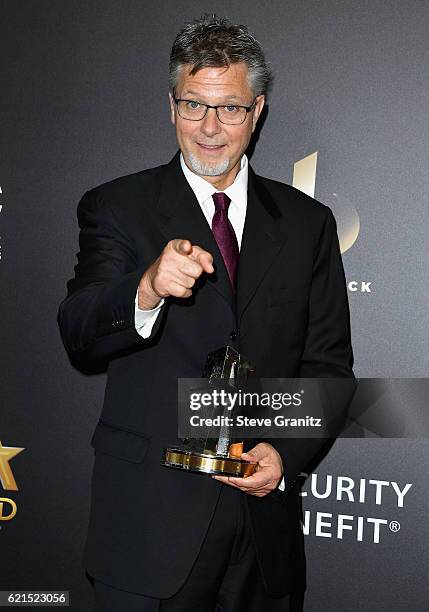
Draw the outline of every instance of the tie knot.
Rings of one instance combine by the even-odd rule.
[[[224,211],[224,210],[228,211],[229,203],[230,205],[231,200],[228,196],[228,195],[222,192],[218,192],[213,194],[213,199],[215,206],[215,211]]]

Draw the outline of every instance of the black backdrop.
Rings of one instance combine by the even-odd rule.
[[[258,173],[292,183],[294,163],[317,150],[316,198],[332,207],[338,219],[352,209],[358,215],[360,231],[355,244],[343,254],[349,288],[357,376],[426,377],[428,372],[427,269],[428,185],[428,7],[426,2],[332,1],[210,2],[80,1],[66,2],[42,1],[1,2],[0,62],[2,153],[0,167],[1,325],[0,440],[4,445],[26,448],[10,462],[19,491],[0,490],[0,497],[12,499],[19,509],[12,521],[0,520],[0,588],[5,589],[70,589],[73,611],[90,609],[92,593],[80,563],[88,512],[92,450],[88,444],[101,408],[105,376],[85,377],[71,368],[61,344],[55,316],[76,260],[77,242],[76,204],[85,190],[111,178],[169,161],[177,148],[167,105],[168,55],[173,38],[183,22],[210,10],[247,24],[263,46],[276,74],[268,115],[250,163]],[[365,502],[314,497],[308,480],[304,488],[304,506],[313,513],[343,514],[397,520],[402,527],[397,534],[384,524],[379,543],[374,543],[370,530],[360,542],[355,531],[339,539],[333,527],[331,538],[316,533],[313,523],[306,541],[310,568],[306,610],[427,610],[427,443],[413,440],[341,440],[317,471],[320,491],[327,477],[393,481],[412,484],[401,509],[390,485],[379,504],[369,494]],[[113,491],[111,503],[121,512],[120,502]]]

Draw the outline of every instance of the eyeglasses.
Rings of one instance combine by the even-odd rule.
[[[205,117],[209,108],[215,108],[218,119],[221,123],[231,125],[237,125],[242,124],[245,120],[248,112],[252,110],[256,101],[256,97],[250,106],[234,105],[218,105],[214,106],[201,103],[195,100],[177,99],[175,95],[175,90],[173,90],[173,98],[178,110],[179,115],[184,119],[194,121],[200,121]]]

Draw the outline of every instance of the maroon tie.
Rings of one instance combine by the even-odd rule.
[[[213,193],[213,199],[215,206],[215,211],[212,222],[212,230],[217,243],[223,258],[233,289],[236,290],[237,271],[239,255],[239,250],[236,236],[232,226],[228,218],[228,209],[231,199],[223,192]]]

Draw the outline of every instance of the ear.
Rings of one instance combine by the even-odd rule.
[[[170,116],[172,124],[175,125],[176,119],[176,105],[175,103],[172,95],[170,91],[169,93],[170,111]]]
[[[256,125],[257,121],[264,106],[265,102],[265,97],[262,93],[261,95],[257,96],[255,104],[255,106],[252,119],[252,133],[254,132]]]

